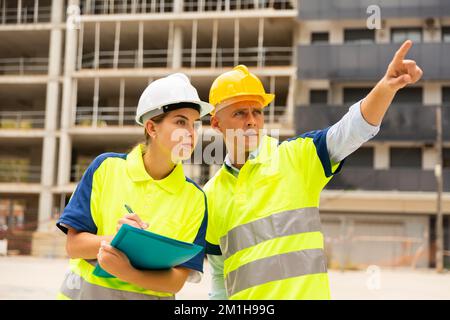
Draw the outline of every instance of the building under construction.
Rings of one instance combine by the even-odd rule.
[[[187,74],[203,100],[207,100],[209,88],[214,78],[238,64],[245,64],[262,80],[266,89],[277,96],[265,110],[266,128],[280,129],[280,140],[308,131],[328,127],[340,119],[352,104],[362,99],[383,75],[395,51],[406,38],[415,41],[410,55],[424,70],[423,81],[401,91],[396,97],[377,136],[348,158],[341,174],[335,177],[322,194],[321,211],[330,267],[359,268],[373,264],[384,266],[430,267],[434,265],[435,245],[436,189],[435,166],[438,162],[436,139],[436,107],[443,106],[444,215],[446,262],[450,264],[450,107],[450,4],[439,0],[381,3],[381,26],[377,29],[367,29],[367,6],[364,1],[324,0],[231,0],[215,1],[172,0],[0,0],[0,168],[0,235],[8,240],[9,253],[55,256],[64,255],[64,236],[53,227],[87,166],[98,155],[107,151],[126,152],[144,138],[143,129],[135,124],[134,117],[140,94],[151,81],[177,71]],[[186,175],[203,185],[215,172],[220,164],[191,164],[186,166]],[[203,129],[204,135],[220,139],[209,127],[206,119]]]

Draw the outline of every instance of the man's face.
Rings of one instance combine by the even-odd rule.
[[[260,140],[261,131],[264,126],[264,117],[262,104],[256,101],[239,101],[228,106],[218,111],[211,119],[211,124],[212,128],[220,131],[223,135],[228,147],[233,147],[234,152],[250,152],[256,149]],[[235,148],[242,148],[242,150],[238,150]]]

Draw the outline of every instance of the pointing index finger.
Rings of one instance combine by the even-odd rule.
[[[396,62],[400,62],[401,63],[405,58],[409,50],[412,46],[412,41],[410,40],[406,40],[402,45],[396,52],[394,57],[394,61]]]

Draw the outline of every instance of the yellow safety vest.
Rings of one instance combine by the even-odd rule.
[[[206,197],[202,190],[191,180],[184,176],[182,164],[178,164],[167,178],[160,180],[153,180],[145,169],[142,156],[145,146],[139,145],[128,154],[105,153],[96,158],[86,171],[57,223],[58,227],[66,233],[69,226],[79,231],[84,231],[99,235],[115,235],[118,220],[128,213],[123,205],[128,204],[150,227],[146,230],[168,237],[205,246],[205,239],[207,219]],[[103,278],[92,275],[96,262],[82,259],[70,259],[70,267],[57,298],[64,299],[174,299],[174,294],[148,290],[115,278]],[[204,251],[181,266],[202,272]]]
[[[339,171],[342,163],[334,164],[330,162],[326,145],[326,130],[314,131],[280,143],[275,139],[267,136],[263,137],[258,156],[246,162],[236,178],[225,164],[204,187],[208,201],[207,254],[223,254],[225,285],[229,299],[329,299],[330,295],[323,235],[321,231],[319,212],[319,203],[320,193],[333,174]]]

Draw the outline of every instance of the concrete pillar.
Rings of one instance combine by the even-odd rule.
[[[173,12],[175,13],[179,13],[183,12],[183,8],[184,2],[183,0],[174,0],[173,5]]]
[[[343,105],[343,87],[341,84],[335,83],[331,83],[330,86],[330,100],[332,105]]]
[[[175,24],[173,35],[173,40],[172,61],[172,68],[175,69],[179,69],[182,67],[183,49],[183,31],[181,26],[176,26]]]
[[[266,58],[263,56],[264,36],[264,19],[262,18],[259,19],[258,28],[258,58],[257,65],[258,67],[262,67],[264,66],[263,62],[263,58]],[[293,42],[293,48],[294,48],[293,52],[295,52],[295,37],[294,35]]]
[[[434,170],[437,163],[437,153],[435,148],[431,147],[426,147],[423,149],[422,156],[422,169],[427,170]]]
[[[167,57],[167,68],[171,68],[173,64],[173,58],[174,38],[174,33],[175,23],[172,21],[170,21],[169,24],[168,36]]]
[[[434,43],[440,43],[442,38],[441,27],[438,22],[434,22],[433,26],[423,28],[423,42]],[[433,19],[436,21],[439,19]]]
[[[181,26],[175,25],[173,30],[172,55],[172,69],[179,69],[182,67],[183,49],[183,31]],[[173,13],[179,13],[183,12],[183,8],[184,0],[174,0],[173,7]]]
[[[192,28],[192,32],[191,51],[191,68],[195,68],[196,64],[196,58],[197,42],[198,24],[198,20],[194,20],[193,23]]]
[[[291,76],[289,80],[289,84],[286,109],[286,118],[288,125],[291,129],[295,129],[295,106],[297,99],[296,100],[297,92],[296,94],[297,82],[297,75],[295,71]],[[297,65],[297,50],[296,50],[298,35],[298,30],[294,30],[292,38],[292,50],[293,54],[292,58],[291,65]],[[260,31],[264,32],[264,19],[260,24]],[[261,41],[261,48],[262,46],[262,39]],[[262,23],[262,28],[261,26]]]
[[[286,118],[287,124],[289,128],[294,129],[295,125],[294,119],[295,107],[296,85],[297,79],[295,75],[292,75],[289,80],[289,84],[286,109]]]
[[[239,19],[235,19],[234,22],[234,65],[237,65],[239,62],[239,52],[240,34],[240,28]]]
[[[46,97],[45,135],[43,142],[41,172],[41,178],[42,192],[40,193],[38,215],[38,231],[46,231],[52,214],[53,196],[51,189],[54,183],[56,167],[56,136],[57,126],[56,128],[59,100],[59,80],[62,50],[62,30],[59,25],[62,21],[63,13],[63,2],[58,0],[52,0],[52,6],[51,17],[52,29],[50,35],[49,56],[48,75],[49,79],[47,84]]]
[[[70,180],[71,148],[72,150],[71,139],[68,131],[72,123],[71,115],[72,113],[72,108],[77,107],[73,105],[73,93],[74,95],[72,74],[75,70],[77,41],[77,29],[73,27],[66,28],[66,31],[65,61],[64,70],[62,105],[61,118],[60,141],[58,171],[58,185],[60,186],[68,184]],[[79,6],[79,0],[69,0],[69,5],[74,5]]]
[[[375,42],[379,44],[386,44],[390,43],[390,29],[386,27],[383,28],[379,30],[375,30]]]
[[[294,29],[295,43],[295,44],[300,45],[307,45],[311,44],[311,30],[309,27],[309,23],[305,22],[302,22],[298,23],[299,27]]]
[[[309,105],[309,88],[308,81],[304,81],[300,80],[296,82],[295,99],[294,103],[295,102],[297,106],[304,106]]]
[[[442,94],[441,85],[440,83],[428,82],[424,82],[423,89],[423,101],[424,105],[438,105],[442,103]]]
[[[374,169],[388,169],[390,165],[389,149],[389,145],[383,144],[384,143],[379,143],[374,146]]]
[[[339,24],[334,24],[336,25],[333,25],[329,32],[329,43],[332,44],[343,44],[344,42],[344,31],[343,26]]]
[[[215,68],[216,66],[221,67],[222,65],[222,61],[220,57],[219,59],[219,63],[217,63],[216,59],[217,55],[217,51],[218,33],[218,21],[216,18],[213,23],[212,39],[211,58],[211,68]]]

